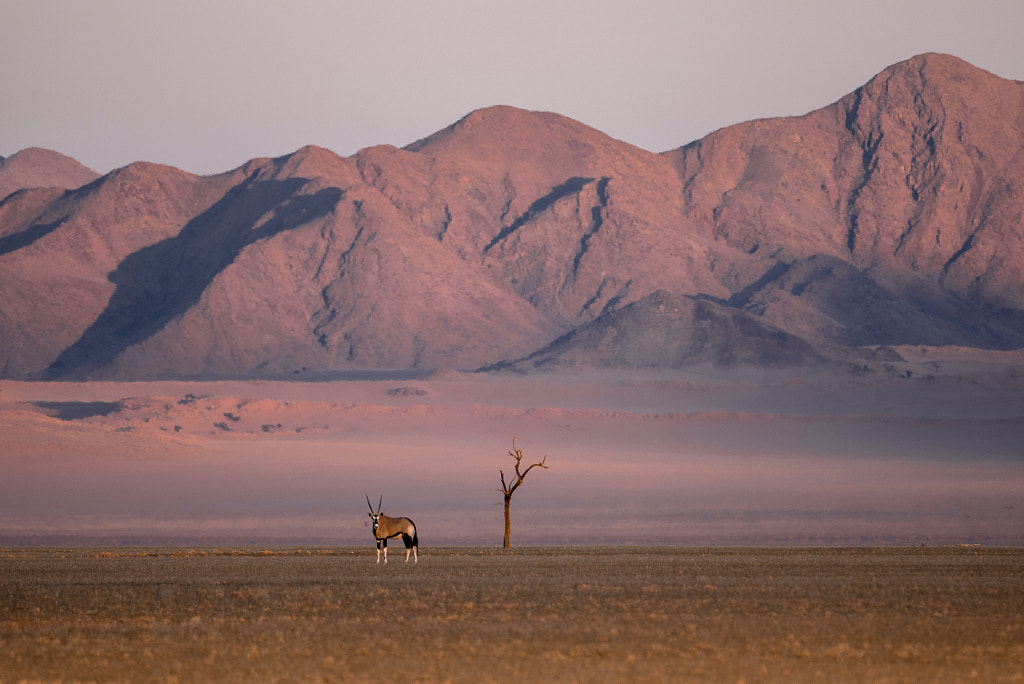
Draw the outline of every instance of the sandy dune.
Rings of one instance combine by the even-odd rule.
[[[508,467],[512,433],[528,459],[548,455],[549,471],[535,471],[513,501],[513,543],[829,544],[948,543],[1018,544],[1024,541],[1024,458],[1024,378],[1020,354],[901,348],[908,361],[889,377],[864,379],[828,370],[806,375],[710,373],[544,376],[441,374],[423,379],[258,382],[36,383],[0,382],[0,469],[0,544],[187,541],[369,543],[363,494],[384,495],[384,511],[414,518],[424,545],[500,544],[502,526],[497,468]]]

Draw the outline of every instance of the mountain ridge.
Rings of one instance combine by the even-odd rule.
[[[32,146],[7,157],[0,157],[0,201],[17,190],[32,188],[48,188],[73,189],[97,179],[100,174],[82,165],[78,161],[54,151]]]
[[[624,310],[656,295],[679,299],[671,310],[721,314],[725,333],[710,344],[746,350],[736,363],[767,364],[747,343],[766,345],[766,329],[793,337],[788,363],[817,363],[840,347],[909,344],[952,344],[1002,349],[1024,346],[1024,83],[999,78],[948,55],[927,54],[893,65],[838,101],[800,116],[742,122],[665,153],[650,153],[561,115],[499,106],[481,109],[410,145],[369,147],[348,158],[312,145],[275,159],[259,158],[219,175],[197,176],[159,165],[136,163],[65,190],[18,188],[0,201],[0,376],[13,378],[150,377],[214,374],[269,376],[331,370],[474,368],[517,363],[585,326],[621,325]],[[576,335],[574,365],[630,366],[636,338],[622,344],[617,356]],[[641,304],[640,326],[661,332],[667,349],[684,330]],[[708,350],[670,362],[695,363],[724,358]]]

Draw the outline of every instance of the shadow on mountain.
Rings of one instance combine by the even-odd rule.
[[[344,194],[337,188],[326,188],[312,195],[296,195],[309,181],[299,178],[277,181],[259,181],[255,174],[227,194],[208,210],[188,223],[178,235],[142,249],[127,257],[107,278],[117,286],[106,308],[78,341],[63,351],[44,374],[49,379],[64,379],[83,376],[110,363],[126,349],[147,339],[198,302],[203,292],[218,274],[228,266],[246,246],[294,228],[329,213]]]
[[[817,255],[787,264],[777,264],[759,280],[730,298],[728,304],[743,309],[764,307],[782,292],[804,302],[837,324],[839,332],[834,333],[829,343],[853,346],[884,345],[956,345],[992,349],[1015,349],[1024,345],[1024,316],[1021,312],[968,301],[923,281],[894,279],[887,287],[884,271],[869,273],[837,257]]]
[[[503,228],[499,232],[484,249],[485,253],[535,217],[552,206],[561,198],[578,193],[584,187],[595,180],[594,178],[574,177],[553,188],[551,192],[532,203],[526,211],[509,225]]]
[[[25,230],[20,232],[5,236],[0,239],[0,256],[28,246],[57,229],[67,221],[68,217],[64,217],[56,221],[46,224],[33,225]]]
[[[798,337],[766,324],[745,312],[699,296],[680,295],[659,290],[633,303],[602,315],[559,338],[546,347],[523,359],[502,362],[478,370],[482,372],[505,370],[523,372],[547,368],[649,368],[672,369],[708,363],[718,368],[753,367],[772,368],[796,366],[817,363],[823,360],[809,343]]]

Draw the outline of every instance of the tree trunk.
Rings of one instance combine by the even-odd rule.
[[[511,496],[507,494],[504,499],[504,511],[505,527],[503,548],[510,548],[510,504]]]

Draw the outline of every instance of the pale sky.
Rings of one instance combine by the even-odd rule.
[[[499,104],[560,113],[655,153],[683,145],[727,125],[754,118],[802,114],[837,100],[891,64],[927,51],[953,54],[1002,77],[1024,80],[1024,4],[1018,0],[649,0],[518,0],[512,3],[481,0],[247,0],[0,0],[0,156],[34,145],[60,151],[103,173],[141,159],[204,174],[230,170],[255,157],[283,155],[313,143],[347,156],[375,144],[406,145],[452,123],[476,108]]]

